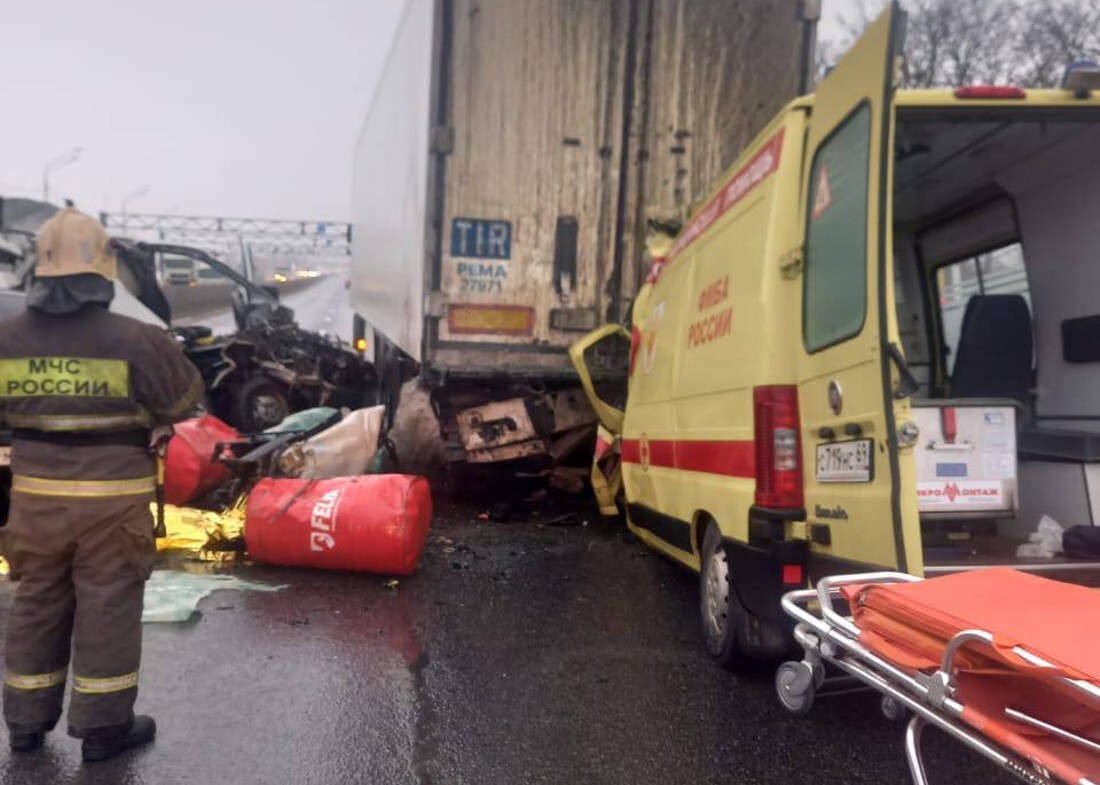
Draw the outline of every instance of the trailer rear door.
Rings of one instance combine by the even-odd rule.
[[[608,80],[620,73],[616,43],[625,37],[615,0],[563,3],[536,0],[453,0],[447,105],[448,109],[443,206],[434,288],[432,366],[458,376],[506,369],[514,376],[532,371],[541,377],[572,376],[568,345],[603,322],[617,192],[621,90]]]

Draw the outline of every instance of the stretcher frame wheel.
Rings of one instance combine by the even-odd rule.
[[[892,723],[902,723],[909,720],[912,714],[902,703],[892,696],[884,695],[881,700],[880,705],[880,709],[883,716],[886,720]]]
[[[817,668],[807,661],[789,661],[780,665],[776,673],[775,680],[776,693],[783,708],[793,716],[805,716],[811,711],[820,679]]]

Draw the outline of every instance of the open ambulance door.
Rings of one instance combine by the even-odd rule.
[[[899,450],[898,427],[907,421],[911,379],[901,354],[893,300],[891,208],[893,146],[892,99],[897,60],[903,37],[904,15],[895,1],[821,82],[814,97],[802,183],[803,255],[801,341],[798,381],[802,465],[811,579],[829,573],[860,571],[869,567],[920,570],[919,527],[915,487],[912,449]]]
[[[626,389],[629,366],[622,363],[624,355],[629,359],[630,335],[620,324],[609,324],[589,333],[570,347],[569,354],[589,401],[599,420],[599,425],[590,480],[601,514],[611,516],[620,514],[619,504],[622,492],[621,437],[623,429]]]
[[[626,402],[612,399],[606,390],[597,390],[597,380],[609,377],[625,390],[625,367],[613,368],[608,366],[623,364],[610,359],[620,357],[623,353],[621,344],[625,341],[629,346],[630,334],[619,324],[607,324],[589,333],[570,346],[569,353],[571,361],[577,371],[584,389],[601,425],[615,437],[621,436]]]

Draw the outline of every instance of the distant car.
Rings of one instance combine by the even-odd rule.
[[[163,279],[167,284],[182,285],[192,285],[196,283],[196,270],[193,260],[180,257],[165,256],[160,260],[163,272]]]

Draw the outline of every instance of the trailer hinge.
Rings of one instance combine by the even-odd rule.
[[[430,136],[430,149],[432,153],[445,155],[451,153],[454,148],[454,128],[450,126],[436,126],[432,128]]]
[[[425,295],[425,300],[424,304],[426,316],[435,318],[443,318],[444,302],[443,293],[439,291],[434,291]]]
[[[786,280],[792,280],[798,277],[803,272],[804,266],[804,248],[800,246],[780,257],[780,269],[781,277]]]

